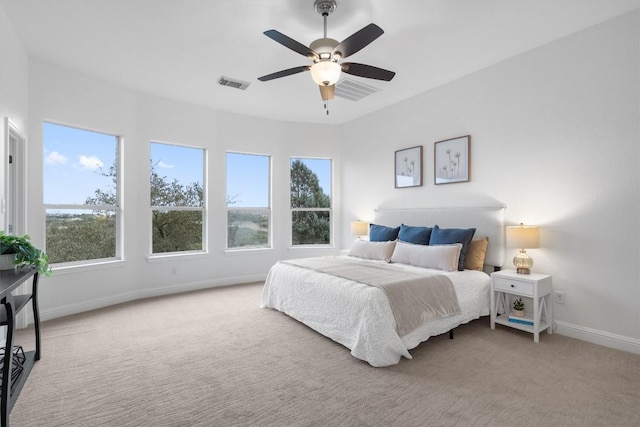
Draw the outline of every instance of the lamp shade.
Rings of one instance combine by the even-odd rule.
[[[535,226],[526,226],[521,224],[518,226],[512,226],[506,227],[506,242],[508,247],[512,247],[524,249],[534,249],[540,247],[539,240],[539,228]]]
[[[369,224],[367,222],[359,221],[355,221],[351,223],[351,231],[352,235],[359,237],[367,235],[368,233]]]
[[[323,86],[330,86],[335,84],[339,80],[341,73],[341,66],[335,62],[328,60],[323,60],[312,65],[310,70],[312,78],[316,84]]]

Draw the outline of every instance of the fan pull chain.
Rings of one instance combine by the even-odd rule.
[[[328,105],[329,101],[327,100],[324,104],[324,108],[326,111],[326,115],[329,115],[329,110]]]

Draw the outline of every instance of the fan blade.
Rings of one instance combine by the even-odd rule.
[[[338,53],[342,59],[347,57],[354,54],[362,49],[372,42],[384,33],[383,29],[372,23],[353,34],[336,46],[333,51],[333,54]]]
[[[323,85],[319,85],[319,87],[321,95],[323,101],[326,101],[334,98],[335,89],[335,85],[325,86]]]
[[[306,66],[300,66],[280,71],[263,76],[257,79],[263,82],[279,78],[284,77],[302,72],[307,71],[312,67],[308,65]]]
[[[318,57],[318,54],[312,50],[308,47],[285,35],[281,33],[276,30],[266,30],[263,34],[284,46],[304,56],[308,57],[312,59]]]
[[[395,72],[364,64],[354,63],[342,63],[341,66],[343,72],[353,75],[367,78],[387,81],[391,81],[395,75]]]

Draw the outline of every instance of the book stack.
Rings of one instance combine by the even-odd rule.
[[[517,323],[520,324],[533,326],[534,324],[533,320],[532,318],[525,315],[526,316],[516,316],[512,314],[511,313],[508,317],[509,322]]]

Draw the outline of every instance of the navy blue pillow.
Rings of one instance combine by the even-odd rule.
[[[429,245],[461,243],[463,245],[460,254],[458,266],[458,271],[464,271],[465,259],[471,241],[476,230],[475,228],[463,229],[443,229],[435,225],[431,233]]]
[[[398,236],[399,240],[410,243],[424,245],[429,245],[432,229],[428,227],[414,226],[410,226],[401,224]]]
[[[369,240],[373,242],[388,241],[392,241],[397,239],[400,227],[390,227],[379,225],[374,224],[370,224],[369,235]]]

